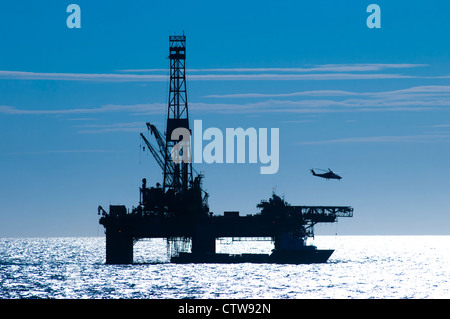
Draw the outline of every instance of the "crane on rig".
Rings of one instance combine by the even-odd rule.
[[[172,161],[167,161],[167,159],[170,155],[167,151],[166,144],[164,141],[163,136],[160,132],[156,127],[156,126],[152,124],[147,122],[146,124],[148,129],[152,135],[154,135],[158,145],[159,153],[156,149],[141,132],[140,135],[149,150],[162,170],[164,170],[165,162],[167,162],[168,170],[173,173],[174,169]]]
[[[146,124],[149,131],[154,136],[159,148],[159,154],[156,149],[141,132],[140,135],[149,150],[162,170],[164,170],[164,167],[166,156],[168,157],[171,156],[167,151],[166,145],[164,141],[165,136],[158,130],[156,126],[152,124],[147,122]],[[173,175],[174,166],[172,161],[167,161],[168,169]],[[193,168],[192,169],[197,175],[201,175],[198,171]],[[171,176],[169,173],[169,177]]]
[[[163,169],[164,167],[164,162],[162,158],[161,160],[161,157],[160,152],[159,154],[153,145],[152,145],[142,133],[140,133],[140,135],[146,145],[148,149],[151,153],[160,167]],[[143,150],[145,150],[145,147],[143,147]]]

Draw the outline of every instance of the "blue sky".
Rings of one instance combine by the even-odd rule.
[[[210,209],[219,215],[225,210],[238,210],[245,214],[258,212],[255,204],[271,195],[273,188],[293,205],[352,205],[355,209],[353,219],[341,219],[336,227],[340,234],[449,234],[450,122],[449,3],[445,1],[378,1],[356,1],[293,1],[166,1],[127,2],[117,1],[29,1],[4,3],[0,12],[0,236],[94,236],[103,234],[96,215],[96,206],[122,203],[130,207],[138,204],[141,179],[145,177],[153,184],[161,180],[161,171],[150,154],[141,151],[139,133],[146,132],[145,122],[152,122],[164,129],[168,90],[168,36],[184,32],[187,37],[188,94],[191,119],[202,119],[204,127],[280,128],[280,168],[276,175],[259,175],[259,164],[200,164],[195,169],[205,172],[204,186],[210,194]],[[81,7],[81,29],[68,29],[66,7],[73,2]],[[375,2],[381,7],[381,29],[368,29],[366,7]],[[326,181],[312,176],[308,169],[329,167],[343,175],[342,181]]]

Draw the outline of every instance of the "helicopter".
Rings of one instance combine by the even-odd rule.
[[[342,177],[336,174],[330,169],[328,167],[328,171],[325,172],[327,173],[319,173],[321,174],[316,173],[313,169],[311,169],[311,173],[315,176],[321,177],[327,179],[336,179],[341,180],[342,178]],[[324,171],[326,170],[323,170],[319,169],[319,170]]]

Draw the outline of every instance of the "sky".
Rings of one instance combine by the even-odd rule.
[[[337,224],[316,226],[316,232],[352,235],[450,235],[450,229],[450,62],[449,21],[450,3],[446,1],[363,1],[198,1],[59,1],[8,1],[2,4],[0,15],[0,237],[103,236],[103,227],[98,224],[97,207],[123,203],[129,208],[138,204],[141,181],[145,176],[150,186],[162,181],[162,172],[150,154],[142,150],[141,132],[148,135],[145,123],[152,122],[164,131],[168,99],[168,36],[185,33],[187,40],[187,83],[190,120],[202,120],[203,128],[279,128],[279,171],[275,174],[261,175],[260,164],[198,164],[193,167],[205,174],[204,187],[208,192],[210,209],[216,214],[238,209],[242,215],[258,213],[256,205],[276,192],[292,205],[348,205],[354,208],[354,218],[340,218]],[[81,8],[81,28],[68,28],[66,8],[74,2]],[[373,3],[380,6],[381,28],[368,28],[366,8]],[[311,168],[332,169],[344,178],[340,181],[320,179],[309,174]]]

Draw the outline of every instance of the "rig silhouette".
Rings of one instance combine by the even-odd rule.
[[[171,259],[172,263],[235,263],[246,262],[269,263],[322,263],[327,261],[334,250],[320,250],[314,246],[306,244],[306,238],[314,236],[314,224],[336,222],[338,217],[353,217],[353,208],[348,206],[292,206],[274,193],[270,199],[261,201],[257,206],[261,211],[253,215],[240,216],[238,211],[226,212],[222,215],[214,215],[209,211],[208,195],[202,188],[202,174],[197,174],[194,178],[192,163],[173,161],[171,153],[178,140],[171,139],[173,131],[177,128],[189,129],[189,117],[186,87],[185,61],[186,57],[186,35],[169,36],[170,83],[166,131],[163,135],[154,125],[147,123],[147,128],[155,138],[158,146],[154,147],[142,133],[141,137],[164,173],[163,185],[158,183],[153,187],[148,187],[146,179],[142,180],[139,205],[130,211],[123,205],[110,205],[108,213],[99,205],[100,224],[104,226],[106,237],[106,264],[133,264],[133,244],[144,238],[164,238],[174,247]],[[270,238],[275,245],[271,254],[230,254],[216,253],[216,239],[225,237],[240,238]],[[182,246],[189,241],[191,251],[180,251]]]

